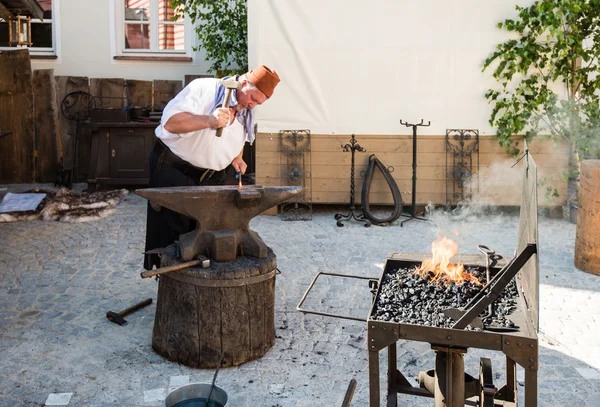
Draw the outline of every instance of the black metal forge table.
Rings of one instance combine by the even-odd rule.
[[[516,363],[525,369],[525,405],[529,407],[537,405],[538,340],[537,335],[537,325],[532,319],[527,304],[527,299],[521,279],[517,277],[516,281],[519,294],[516,310],[510,315],[511,320],[520,328],[515,332],[475,331],[382,321],[373,319],[372,315],[381,291],[382,284],[380,279],[377,295],[367,322],[367,343],[369,355],[369,373],[370,407],[380,406],[379,359],[379,352],[387,348],[388,352],[388,365],[387,406],[397,406],[397,393],[410,394],[435,398],[435,391],[442,391],[445,402],[440,405],[457,406],[464,406],[465,396],[469,395],[465,388],[464,364],[461,357],[469,347],[503,352],[506,356],[506,384],[496,392],[491,381],[491,367],[485,359],[481,361],[479,386],[474,386],[481,406],[494,406],[496,401],[505,406],[516,405],[517,398],[516,377]],[[410,340],[430,343],[438,355],[437,360],[442,359],[441,373],[440,366],[436,361],[436,375],[445,377],[444,383],[448,383],[445,389],[431,391],[426,388],[413,387],[397,368],[396,344],[398,340]],[[388,256],[382,277],[388,270],[398,268],[412,268],[419,265],[427,256],[417,253],[395,253]],[[479,255],[456,256],[455,260],[471,268],[486,266]],[[492,401],[485,404],[486,399]]]
[[[388,359],[387,407],[397,407],[397,394],[401,393],[434,398],[436,407],[463,407],[467,405],[484,407],[517,406],[516,364],[525,369],[525,386],[524,399],[526,407],[537,407],[538,342],[539,314],[539,265],[537,251],[538,232],[537,209],[536,164],[527,152],[524,162],[520,217],[515,256],[510,260],[502,258],[489,270],[496,276],[510,275],[517,287],[516,309],[509,316],[517,327],[512,331],[508,330],[500,331],[487,326],[482,330],[467,329],[467,324],[460,325],[461,317],[451,328],[447,328],[379,320],[374,317],[382,291],[384,276],[393,269],[413,269],[432,256],[422,253],[394,253],[387,256],[384,269],[379,279],[320,272],[316,275],[298,306],[299,311],[321,315],[338,317],[366,322],[364,319],[301,308],[320,275],[325,275],[356,278],[369,280],[369,286],[376,289],[367,319],[367,340],[370,407],[379,407],[381,397],[379,355],[387,347]],[[419,387],[413,386],[397,368],[397,344],[399,340],[428,342],[436,352],[435,369],[419,374]],[[506,357],[506,382],[499,390],[494,386],[491,363],[488,358],[480,358],[479,381],[465,374],[463,357],[469,347],[503,352]],[[463,255],[454,257],[451,262],[464,264],[466,268],[486,268],[487,257],[479,255]],[[475,317],[480,315],[481,308],[476,304],[463,311]],[[490,292],[488,300],[496,299]]]

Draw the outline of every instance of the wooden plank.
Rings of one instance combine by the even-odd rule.
[[[250,341],[250,333],[251,325],[256,318],[262,318],[262,313],[256,312],[255,314],[250,308],[250,301],[246,286],[221,289],[222,320],[221,325],[221,334],[223,347],[227,356],[224,357],[225,365],[232,366],[237,366],[249,360],[251,344]]]
[[[152,81],[132,80],[125,80],[125,92],[126,102],[127,106],[145,106],[152,107]]]
[[[557,143],[544,137],[538,137],[528,144],[529,149],[532,154],[536,154],[544,153],[553,154],[557,153],[562,154],[568,154],[569,146],[564,142]],[[480,137],[480,152],[505,154],[510,155],[506,152],[505,148],[499,145],[498,140],[494,137]],[[518,142],[517,148],[523,151],[524,145],[523,138],[515,137],[514,140]]]
[[[5,134],[0,139],[0,183],[30,183],[34,181],[34,150],[33,97],[32,74],[28,49],[20,49],[20,50],[0,52],[0,106],[0,134]]]
[[[347,179],[317,179],[313,180],[311,190],[314,191],[350,192],[350,181],[348,177]],[[437,192],[441,189],[445,190],[445,182],[442,180],[427,180],[417,184],[417,192]],[[390,189],[383,177],[379,178],[374,177],[371,186],[370,191],[374,193],[382,194],[389,193],[391,197]],[[395,180],[396,183],[405,201],[406,195],[410,194],[412,185],[410,178],[403,180]],[[361,193],[363,186],[364,178],[360,177],[355,179],[355,190],[357,195]]]
[[[200,311],[203,297],[198,293],[198,287],[191,284],[183,284],[166,276],[161,276],[158,289],[157,306],[152,341],[153,348],[168,359],[174,361],[188,360],[191,367],[199,367],[200,362],[199,336],[202,332],[198,325],[201,318]]]
[[[367,149],[367,153],[380,151],[407,152],[412,153],[412,136],[406,135],[360,135],[355,137],[360,145]],[[351,135],[333,135],[311,134],[311,150],[316,152],[335,151],[342,151],[342,145],[348,144]],[[445,153],[446,147],[445,135],[433,136],[418,136],[417,143],[417,153]],[[546,153],[551,154],[568,154],[569,146],[565,143],[556,143],[551,140],[540,138],[529,144],[530,151],[534,154]],[[497,139],[493,136],[479,136],[479,149],[481,153],[502,154],[515,159],[512,155],[506,152],[504,147],[500,146]],[[257,133],[257,150],[266,151],[280,151],[278,133]],[[522,137],[515,137],[515,141],[519,141],[521,149],[524,143]]]
[[[389,166],[400,166],[404,165],[412,167],[412,153],[385,152],[367,153],[357,153],[355,155],[355,167],[368,165],[369,158],[371,154],[375,154],[384,165]],[[332,165],[350,168],[353,155],[349,152],[332,152],[320,153],[313,151],[311,153],[311,162],[312,166],[327,165]],[[433,153],[418,153],[417,158],[417,166],[426,165],[441,165],[446,166],[446,159],[445,154]],[[275,164],[279,165],[282,159],[278,153],[271,152],[265,153],[257,151],[256,156],[257,162],[265,164]]]
[[[349,191],[344,192],[314,192],[312,198],[313,203],[318,204],[349,204]],[[425,204],[429,202],[445,202],[446,196],[444,192],[424,194],[417,199],[417,204]],[[370,197],[370,204],[387,205],[393,204],[393,200],[388,196],[375,194]],[[360,197],[356,196],[356,203],[360,203]],[[410,199],[404,204],[409,204],[411,200]]]
[[[63,112],[62,106],[64,98],[70,93],[76,91],[89,92],[88,77],[60,76],[55,76],[56,93],[58,112],[58,129],[60,134],[58,148],[59,157],[62,157],[63,165],[66,170],[73,170],[74,160],[73,161],[75,135],[83,126],[77,127],[77,122],[66,118]],[[87,165],[85,165],[88,161],[81,160],[81,155],[79,158],[79,167],[87,171]],[[79,135],[81,147],[81,134],[86,134],[82,132]],[[83,151],[79,147],[78,151]]]
[[[36,182],[48,183],[56,181],[56,174],[59,157],[57,145],[58,135],[58,108],[56,98],[56,88],[53,69],[33,71],[33,87],[35,102],[35,114],[34,118],[36,150],[35,177]]]
[[[350,166],[312,165],[311,169],[312,179],[327,179],[331,178],[340,179],[350,178]],[[417,168],[417,180],[430,179],[445,179],[446,166],[424,165]],[[256,174],[257,178],[266,177],[271,177],[280,178],[281,168],[279,164],[262,164],[260,160],[256,160],[258,164]],[[393,177],[396,179],[412,179],[412,168],[409,164],[404,165],[394,166]],[[359,174],[367,169],[367,165],[355,165],[355,174]]]
[[[125,90],[125,80],[122,78],[90,78],[90,92],[96,101],[96,108],[117,108],[117,109],[126,107]]]
[[[164,80],[154,80],[153,109],[155,111],[162,111],[168,102],[176,96],[182,89],[182,81]]]
[[[390,152],[402,152],[412,154],[412,137],[401,135],[372,135],[357,137],[358,143],[368,151],[365,153]],[[311,151],[316,152],[341,152],[343,146],[349,143],[350,139],[350,135],[311,135]],[[428,136],[417,141],[417,152],[445,152],[445,143],[444,138],[437,136]],[[279,134],[259,133],[257,140],[257,150],[266,151],[280,151],[279,140]]]
[[[521,195],[511,193],[505,194],[500,193],[487,197],[483,197],[475,204],[490,206],[517,206]],[[349,192],[314,192],[312,198],[313,204],[349,204]],[[436,193],[429,193],[418,195],[416,202],[419,205],[431,203],[437,205],[445,205],[446,195],[444,191]],[[370,196],[370,205],[393,205],[393,200],[388,196],[378,195]],[[538,192],[539,203],[539,207],[554,207],[563,205],[560,200],[547,202],[542,192]],[[410,205],[411,199],[404,199],[404,205]],[[360,197],[357,197],[356,204],[360,205]]]
[[[557,153],[552,154],[546,153],[539,153],[533,156],[535,161],[538,166],[552,166],[567,169],[568,167],[569,155]],[[515,158],[507,154],[503,155],[491,153],[480,153],[479,158],[479,162],[481,167],[490,166],[497,166],[501,164],[510,168],[516,162]]]
[[[224,311],[221,301],[221,289],[217,288],[208,289],[205,287],[196,287],[196,292],[198,316],[197,322],[198,326],[198,339],[197,343],[198,351],[198,359],[195,366],[202,367],[216,366],[220,356],[220,351],[223,345],[221,326],[223,322]]]

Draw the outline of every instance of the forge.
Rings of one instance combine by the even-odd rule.
[[[178,241],[168,247],[155,250],[160,255],[161,268],[142,273],[142,278],[156,275],[159,280],[151,347],[159,354],[170,360],[192,367],[215,368],[223,351],[222,367],[234,366],[262,357],[275,343],[274,313],[276,267],[276,256],[257,233],[249,228],[250,220],[264,211],[301,193],[304,187],[257,186],[251,185],[241,188],[237,186],[209,186],[138,189],[137,194],[149,200],[154,207],[167,208],[196,220],[196,229],[180,236]]]
[[[381,402],[379,353],[387,349],[388,356],[386,398],[386,407],[397,407],[399,393],[432,398],[434,407],[462,407],[474,405],[483,407],[510,406],[516,407],[518,399],[515,367],[520,366],[525,370],[524,399],[526,407],[537,407],[538,336],[539,322],[539,270],[537,252],[538,238],[536,164],[527,150],[522,161],[523,174],[520,217],[515,254],[511,257],[506,257],[483,245],[477,246],[483,255],[467,254],[453,256],[451,265],[448,258],[435,260],[430,254],[400,252],[388,254],[380,278],[323,272],[317,273],[297,307],[300,312],[366,322],[369,384],[369,407],[379,407]],[[304,304],[321,276],[352,278],[368,280],[372,299],[368,315],[364,318],[330,313],[326,310],[306,308]],[[436,354],[435,363],[431,370],[421,372],[418,377],[418,386],[414,386],[398,369],[397,345],[398,341],[416,341],[429,343]],[[506,357],[506,381],[502,386],[496,387],[490,358],[481,357],[476,377],[465,373],[464,355],[470,347],[503,353]],[[448,283],[446,276],[453,274],[459,264],[469,271]],[[435,273],[432,262],[451,266],[443,276]]]

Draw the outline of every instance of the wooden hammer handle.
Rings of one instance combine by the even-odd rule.
[[[146,278],[175,271],[181,270],[201,264],[203,262],[200,260],[193,260],[187,262],[166,267],[160,268],[153,270],[149,270],[145,271],[140,274],[142,278]]]
[[[225,91],[225,97],[223,103],[222,108],[229,108],[229,105],[231,97],[232,90],[231,88],[227,88]],[[221,137],[222,136],[223,128],[221,127],[216,130],[216,135],[217,137]]]
[[[123,317],[136,310],[146,306],[152,303],[152,298],[149,298],[145,300],[126,309],[118,313],[119,316]]]

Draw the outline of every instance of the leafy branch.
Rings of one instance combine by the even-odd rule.
[[[210,70],[219,76],[237,73],[245,73],[248,69],[247,40],[247,0],[170,0],[171,7],[176,10],[177,15],[174,20],[183,15],[190,18],[201,45],[193,49],[197,51],[202,48],[206,50],[206,61],[210,62]]]
[[[514,34],[513,38],[497,46],[495,51],[485,60],[483,70],[490,68],[501,87],[487,90],[485,97],[493,106],[489,123],[497,129],[497,135],[500,145],[505,147],[507,151],[517,152],[512,135],[523,134],[528,141],[539,135],[547,135],[556,141],[563,140],[570,144],[578,158],[597,157],[600,152],[600,77],[597,73],[600,50],[600,0],[540,0],[527,7],[516,6],[518,17],[500,22],[498,27]]]

